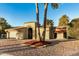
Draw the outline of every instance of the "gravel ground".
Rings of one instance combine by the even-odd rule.
[[[63,42],[57,41],[53,41],[51,46],[48,46],[43,48],[39,48],[27,49],[20,50],[7,52],[3,52],[6,54],[8,54],[16,56],[69,56],[73,55],[73,56],[77,54],[79,54],[79,40],[75,40],[71,41],[61,41]]]
[[[28,41],[30,40],[23,40],[11,39],[0,39],[0,46],[5,46],[12,45],[21,44]]]

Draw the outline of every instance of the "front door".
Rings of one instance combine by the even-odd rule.
[[[57,33],[54,33],[54,39],[58,38],[57,37]]]
[[[33,33],[32,28],[28,28],[28,39],[32,39]]]

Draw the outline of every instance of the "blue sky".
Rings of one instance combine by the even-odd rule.
[[[33,3],[0,3],[0,17],[4,17],[9,23],[10,24],[13,26],[19,26],[23,25],[24,22],[36,21],[36,13],[35,4]],[[54,25],[57,26],[58,24],[59,19],[62,15],[66,14],[65,15],[69,16],[70,21],[72,20],[70,19],[77,18],[79,17],[79,4],[75,3],[64,3],[60,4],[60,5],[58,9],[52,9],[49,3],[47,16],[50,20],[51,18],[54,22]],[[40,22],[42,25],[43,21],[44,7],[44,5],[40,4],[39,3],[40,15]]]

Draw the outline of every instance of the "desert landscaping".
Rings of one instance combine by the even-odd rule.
[[[79,54],[79,17],[78,13],[79,9],[78,9],[79,7],[78,6],[79,4],[77,4],[71,3],[73,4],[67,3],[36,3],[10,3],[12,4],[7,3],[4,3],[0,4],[0,56],[78,56]],[[73,11],[76,10],[75,12]]]
[[[73,56],[71,55],[75,56],[73,55],[79,55],[79,40],[72,40],[74,39],[70,40],[52,40],[51,38],[52,44],[50,45],[37,47],[29,46],[23,43],[30,40],[11,40],[13,39],[8,40],[4,39],[6,40],[0,40],[0,55],[3,55],[8,54],[10,57],[10,55],[13,56]]]

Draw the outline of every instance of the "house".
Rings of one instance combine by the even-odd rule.
[[[28,39],[39,40],[38,31],[37,23],[32,21],[33,22],[25,22],[23,26],[13,27],[15,28],[6,29],[5,31],[7,34],[7,39]],[[62,34],[59,34],[59,31],[58,33],[57,30],[58,28],[55,29],[55,30],[51,27],[53,26],[47,25],[46,26],[46,34],[45,39],[47,40],[52,39],[56,38],[54,37],[58,38],[59,36],[63,38],[59,38],[62,39],[64,38]],[[43,37],[43,33],[42,35],[43,31],[43,26],[40,26],[40,30],[41,34],[40,32],[41,36],[42,37]],[[61,32],[60,33],[64,33],[64,32],[59,29]],[[65,32],[66,32],[66,31],[65,30]],[[56,37],[56,36],[57,36],[58,37]]]

